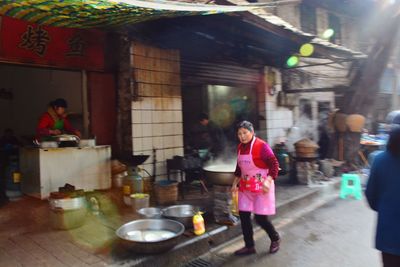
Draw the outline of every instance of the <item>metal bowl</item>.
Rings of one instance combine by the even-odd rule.
[[[193,224],[192,219],[195,213],[200,210],[200,208],[192,205],[174,205],[166,208],[162,209],[162,216],[169,219],[181,222],[186,228],[192,228]]]
[[[58,143],[55,141],[44,141],[40,143],[40,147],[44,149],[49,148],[58,148]]]
[[[138,210],[137,209],[137,213],[143,218],[152,219],[157,219],[161,218],[161,216],[162,212],[160,208],[150,207],[146,208],[142,208]]]
[[[235,177],[234,173],[235,169],[235,166],[227,165],[211,165],[203,168],[205,176],[208,182],[212,184],[219,185],[232,185],[233,182]],[[233,169],[230,172],[229,169]]]
[[[184,225],[176,221],[165,219],[142,219],[140,220],[132,221],[125,224],[116,230],[116,234],[119,238],[122,244],[127,248],[135,252],[148,254],[153,253],[159,253],[167,251],[173,248],[178,242],[180,237],[183,233],[185,229]],[[126,238],[129,232],[136,230],[165,230],[173,232],[175,236],[159,241],[134,241]]]

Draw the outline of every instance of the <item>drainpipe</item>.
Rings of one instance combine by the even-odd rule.
[[[83,125],[83,137],[88,138],[89,136],[89,120],[88,101],[88,96],[87,91],[88,87],[87,82],[87,74],[86,70],[82,70],[81,74],[82,80],[82,105]]]

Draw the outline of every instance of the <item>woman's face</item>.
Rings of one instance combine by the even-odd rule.
[[[252,139],[254,135],[254,132],[249,130],[245,128],[239,128],[237,134],[240,142],[244,144],[249,143]]]
[[[63,107],[54,107],[54,109],[57,115],[59,116],[63,116],[65,114],[65,110],[67,110]]]

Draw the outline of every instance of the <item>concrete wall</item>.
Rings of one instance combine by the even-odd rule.
[[[156,176],[160,179],[165,179],[167,171],[166,166],[166,160],[171,158],[175,155],[183,155],[183,130],[182,107],[181,85],[180,76],[180,59],[179,52],[175,50],[166,50],[141,44],[134,41],[131,48],[132,75],[135,82],[134,87],[134,100],[132,103],[132,133],[133,155],[143,154],[152,156],[144,163],[143,167],[153,176],[153,148],[156,149]]]
[[[300,16],[300,11],[299,4],[289,4],[285,5],[282,5],[277,7],[276,11],[276,15],[281,18],[295,27],[299,29],[301,29]]]

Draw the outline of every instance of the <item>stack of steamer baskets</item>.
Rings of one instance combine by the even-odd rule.
[[[294,144],[296,153],[296,157],[301,158],[316,158],[317,156],[317,151],[319,147],[316,143],[307,138],[304,138]]]

